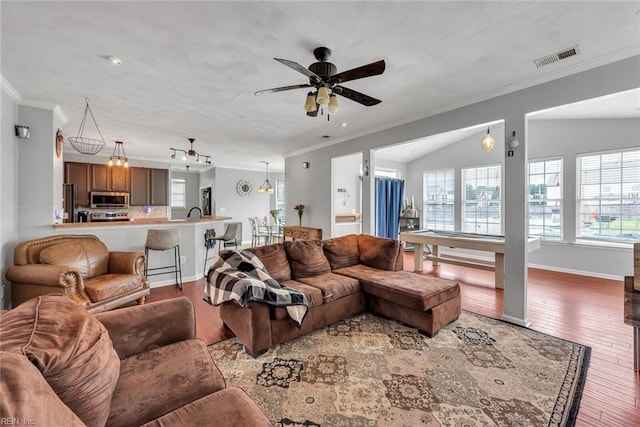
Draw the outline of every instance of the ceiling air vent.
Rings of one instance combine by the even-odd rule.
[[[580,48],[576,44],[576,46],[566,49],[556,53],[539,58],[534,60],[534,62],[538,68],[548,65],[555,62],[569,58],[576,55],[580,54]]]

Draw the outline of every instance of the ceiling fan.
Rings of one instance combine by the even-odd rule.
[[[338,109],[337,94],[368,107],[378,104],[382,101],[341,85],[342,83],[363,78],[382,74],[385,69],[385,61],[381,60],[349,70],[338,73],[336,66],[328,61],[331,55],[331,50],[326,47],[319,47],[312,51],[317,61],[306,68],[296,62],[284,59],[273,58],[277,61],[308,77],[310,83],[273,88],[257,91],[254,95],[259,95],[303,88],[314,88],[307,95],[305,107],[308,116],[315,117],[326,105],[328,109],[327,118]]]

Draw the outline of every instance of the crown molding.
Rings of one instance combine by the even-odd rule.
[[[8,81],[1,73],[0,76],[0,87],[16,104],[20,104],[23,100],[22,96],[18,92]]]

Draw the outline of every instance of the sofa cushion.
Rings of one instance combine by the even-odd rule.
[[[319,288],[296,281],[292,280],[290,280],[281,283],[282,285],[299,291],[303,293],[307,300],[309,309],[323,304],[323,293]],[[271,318],[273,319],[280,320],[290,318],[290,316],[285,307],[271,306]]]
[[[345,276],[332,273],[326,273],[318,276],[308,277],[299,279],[299,281],[322,291],[324,304],[351,294],[356,293],[361,291],[359,280]]]
[[[182,341],[157,348],[144,353],[134,355],[122,360],[120,376],[114,396],[108,422],[109,427],[140,425],[162,416],[191,402],[225,388],[224,378],[215,364],[202,341],[194,339]]]
[[[104,326],[84,309],[65,296],[45,295],[30,300],[2,315],[0,323],[0,350],[24,354],[41,371],[46,380],[61,400],[88,426],[104,426],[109,414],[113,394],[119,375],[120,361]]]
[[[358,236],[353,234],[325,240],[324,239],[323,244],[324,252],[333,270],[358,264],[360,255],[358,245]]]
[[[105,274],[93,277],[84,281],[85,290],[92,302],[98,302],[113,298],[119,295],[123,295],[128,292],[143,288],[143,277],[139,275],[129,274]]]
[[[92,239],[85,240],[69,241],[53,245],[41,251],[39,260],[41,264],[60,265],[64,265],[73,267],[78,270],[83,278],[89,278],[108,273],[109,253],[107,248],[101,241]]]
[[[457,282],[450,280],[428,276],[406,271],[387,271],[376,269],[361,265],[336,270],[336,273],[359,279],[364,292],[414,310],[423,311],[430,309],[452,299],[458,298],[460,294],[460,289]]]
[[[274,244],[260,247],[250,248],[246,249],[255,254],[263,264],[272,278],[281,283],[291,279],[291,270],[285,249],[282,243]]]
[[[215,420],[215,426],[222,427],[248,426],[257,427],[272,427],[271,423],[252,400],[242,389],[235,387],[230,387],[190,403],[142,426],[143,427],[182,426],[188,425],[197,426],[213,425],[212,420]]]
[[[310,277],[328,273],[332,270],[323,250],[322,241],[318,240],[296,240],[294,241],[285,241],[284,245],[291,269],[292,279],[297,280],[300,278]]]
[[[42,425],[79,427],[85,425],[59,398],[38,369],[23,354],[4,352],[0,352],[0,413],[3,420],[20,420],[22,426],[28,420],[33,421],[33,425]],[[1,424],[9,424],[8,421]]]
[[[401,245],[400,241],[393,239],[376,237],[370,235],[360,234],[358,237],[359,260],[361,264],[374,268],[385,270],[394,270],[395,265],[400,251]]]

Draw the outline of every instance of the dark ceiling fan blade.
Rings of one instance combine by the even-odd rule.
[[[290,90],[302,88],[312,87],[311,86],[310,84],[298,84],[300,85],[295,85],[280,87],[262,90],[260,90],[254,93],[254,95],[260,95],[268,93],[273,93]]]
[[[299,64],[293,61],[277,58],[273,58],[277,61],[303,74],[311,79],[321,81],[322,79],[316,74]]]
[[[316,110],[312,112],[307,112],[306,114],[311,117],[317,117],[320,106],[318,105],[316,105]]]
[[[382,74],[386,67],[384,59],[376,62],[339,73],[331,76],[331,82],[339,84],[345,82],[363,78]]]
[[[361,104],[369,107],[381,103],[382,101],[369,96],[348,88],[341,86],[336,86],[334,89],[334,93],[338,94]]]

